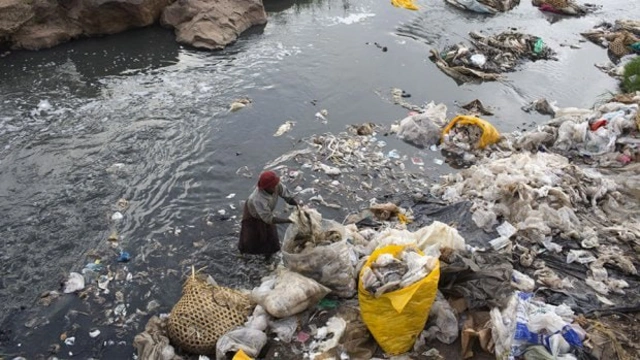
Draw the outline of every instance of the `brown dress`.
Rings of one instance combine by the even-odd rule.
[[[260,219],[251,215],[249,211],[246,203],[245,203],[241,225],[240,236],[238,248],[241,253],[252,254],[262,254],[269,255],[278,252],[280,249],[280,245],[277,228],[275,224],[269,224]]]

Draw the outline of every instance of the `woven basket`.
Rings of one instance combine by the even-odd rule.
[[[193,272],[184,284],[182,298],[173,306],[167,325],[168,334],[172,343],[189,352],[202,355],[215,354],[217,339],[232,329],[245,323],[252,308],[249,297],[235,290],[209,284],[202,276],[198,276]]]

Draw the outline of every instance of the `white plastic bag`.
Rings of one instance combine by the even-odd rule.
[[[282,342],[287,343],[291,342],[296,331],[298,327],[298,320],[296,316],[292,316],[287,318],[276,320],[269,321],[269,326],[272,332],[274,332]]]
[[[368,249],[370,253],[378,248],[393,244],[398,245],[402,245],[415,244],[420,250],[424,251],[428,248],[435,245],[439,249],[445,247],[462,251],[466,249],[466,242],[456,229],[435,220],[431,225],[422,228],[413,233],[406,230],[388,229],[382,232],[370,242]]]
[[[298,228],[295,224],[289,226],[285,234],[282,248],[283,262],[287,268],[312,279],[329,288],[335,295],[345,298],[352,298],[356,293],[356,276],[355,267],[357,260],[354,250],[348,242],[345,227],[335,221],[321,220],[322,230],[331,230],[341,235],[341,240],[327,245],[319,245],[309,248],[297,253],[295,239]]]
[[[266,334],[259,330],[242,327],[233,330],[220,337],[216,344],[216,360],[223,360],[227,358],[226,353],[235,353],[241,349],[250,357],[255,358],[259,355],[262,349],[267,342],[267,338]]]
[[[432,341],[436,339],[445,344],[452,344],[458,337],[458,321],[455,312],[443,295],[438,291],[437,296],[430,310],[429,320],[429,324],[433,324],[423,331],[424,336],[427,340]]]
[[[314,305],[321,299],[329,293],[330,289],[318,283],[314,280],[294,272],[282,268],[274,275],[264,278],[261,286],[253,290],[251,294],[251,299],[256,303],[260,305],[272,316],[279,318],[285,318],[299,313]]]
[[[403,119],[400,123],[397,136],[405,141],[419,147],[425,148],[439,143],[441,134],[441,127],[446,123],[446,105],[442,104],[435,105],[432,101],[424,108],[424,112],[419,114],[409,116]]]

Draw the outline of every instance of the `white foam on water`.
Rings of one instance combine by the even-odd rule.
[[[329,26],[333,26],[339,24],[350,25],[362,22],[368,18],[376,16],[372,13],[354,13],[356,14],[351,14],[345,17],[335,17],[330,19]]]

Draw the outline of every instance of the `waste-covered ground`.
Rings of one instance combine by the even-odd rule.
[[[633,221],[634,207],[628,209],[629,214],[618,212],[629,207],[629,200],[638,197],[635,184],[637,135],[630,129],[627,108],[603,109],[586,122],[563,122],[557,118],[577,116],[566,108],[559,111],[544,101],[536,102],[532,108],[541,108],[556,115],[553,123],[528,137],[503,133],[507,141],[492,145],[487,151],[470,151],[469,139],[478,139],[481,135],[476,128],[452,128],[444,148],[434,146],[430,141],[441,136],[441,128],[456,116],[452,108],[445,117],[425,118],[435,124],[429,128],[437,132],[415,133],[413,138],[404,132],[404,138],[422,147],[413,149],[395,145],[395,132],[402,129],[410,132],[411,127],[373,126],[375,140],[367,135],[367,126],[359,126],[354,130],[344,128],[345,134],[341,134],[336,123],[336,110],[329,106],[330,116],[321,110],[325,105],[320,100],[321,106],[314,107],[310,114],[317,112],[315,124],[326,124],[328,118],[333,134],[323,134],[325,127],[319,125],[310,130],[301,126],[302,121],[298,119],[294,137],[289,137],[294,121],[279,118],[269,119],[267,135],[278,134],[284,137],[276,138],[280,143],[295,143],[295,150],[304,150],[308,145],[313,151],[273,165],[293,189],[298,188],[305,203],[318,208],[324,217],[342,222],[350,214],[355,214],[369,207],[369,200],[376,197],[381,204],[389,200],[397,203],[404,209],[414,209],[414,221],[406,225],[413,230],[430,223],[417,221],[415,217],[420,211],[435,212],[431,217],[457,228],[470,245],[480,247],[474,240],[483,239],[492,247],[498,248],[501,255],[511,259],[512,266],[539,283],[538,291],[551,305],[563,300],[572,306],[572,301],[587,311],[589,320],[601,315],[600,324],[591,324],[580,319],[575,320],[585,329],[591,327],[601,329],[599,342],[613,344],[601,358],[611,358],[611,351],[618,351],[618,342],[624,347],[637,341],[635,304],[629,303],[628,298],[633,299],[636,284],[633,269],[624,258],[610,258],[611,253],[625,252],[631,259],[631,265],[637,268],[637,260],[632,254],[634,235]],[[167,226],[168,219],[180,219],[174,203],[168,208],[163,207],[162,196],[182,198],[181,191],[187,192],[191,180],[182,177],[186,170],[173,168],[184,185],[180,187],[152,181],[156,171],[155,163],[170,162],[191,167],[190,157],[182,153],[186,149],[197,151],[200,145],[179,147],[179,161],[175,160],[175,148],[166,148],[165,141],[185,133],[185,128],[176,129],[166,123],[166,119],[143,119],[130,127],[131,134],[124,137],[114,135],[110,138],[116,149],[95,162],[89,155],[68,175],[74,184],[93,183],[100,193],[85,192],[81,198],[83,205],[79,206],[71,200],[74,192],[84,192],[82,186],[71,187],[65,185],[64,191],[40,191],[35,198],[25,196],[30,207],[37,208],[60,201],[68,205],[64,211],[41,210],[37,218],[47,222],[45,227],[31,217],[23,216],[29,228],[20,227],[14,219],[21,216],[23,210],[7,211],[10,227],[7,239],[12,246],[11,251],[3,254],[3,267],[8,264],[14,270],[22,265],[36,274],[32,281],[45,278],[52,284],[34,303],[40,304],[32,308],[31,303],[22,301],[23,307],[14,311],[4,320],[0,335],[1,348],[0,357],[12,358],[19,355],[28,358],[45,358],[53,356],[60,358],[132,358],[135,351],[132,346],[134,336],[142,331],[149,318],[155,314],[167,314],[180,297],[181,286],[189,274],[191,265],[207,274],[230,274],[215,280],[224,285],[246,284],[246,288],[258,285],[260,277],[270,274],[276,263],[266,266],[261,258],[239,258],[235,249],[238,230],[238,216],[242,198],[225,193],[219,196],[209,215],[196,215],[189,226]],[[115,108],[118,113],[138,111],[144,113],[147,107],[147,93],[132,86],[136,101],[125,100],[121,103],[116,99],[99,107],[79,106],[78,115],[52,101],[53,106],[46,101],[20,107],[18,119],[37,105],[37,114],[32,114],[33,126],[42,130],[32,147],[47,142],[46,128],[56,126],[49,121],[58,117],[82,124],[95,120],[99,121],[86,126],[89,132],[99,132],[107,123],[102,123],[105,112],[100,107]],[[325,327],[328,321],[336,313],[345,320],[352,320],[353,313],[345,309],[335,309],[335,302],[321,302],[319,314],[314,309],[304,315],[311,318],[296,335],[299,340],[292,345],[273,339],[263,350],[268,358],[299,358],[300,354],[309,353],[309,347],[318,333],[313,330]],[[548,197],[541,207],[514,213],[497,203],[493,193],[481,191],[474,186],[480,181],[500,183],[505,179],[492,176],[493,172],[500,169],[512,169],[515,176],[518,171],[526,171],[526,178],[535,179],[541,175],[545,181],[529,183],[513,191],[525,201],[533,198]],[[153,101],[154,112],[159,107],[171,114],[168,118],[178,117],[173,112],[180,101],[189,104],[188,109],[207,106],[211,99],[201,95],[196,102],[177,82],[172,85],[164,87],[167,91]],[[500,96],[493,102],[483,98],[487,108],[495,114],[496,126],[501,130],[506,118],[517,123],[518,106],[506,105],[513,96]],[[477,208],[469,212],[465,221],[458,221],[453,218],[441,218],[437,208],[473,198]],[[517,154],[531,150],[561,154],[573,164],[582,167],[598,167],[607,177],[602,181],[597,174],[587,171],[582,173],[574,169],[576,176],[564,177],[561,172],[567,165],[563,158]],[[522,224],[521,233],[509,239],[474,228],[464,230],[462,226],[476,223],[487,229],[504,224],[504,219],[519,229],[522,216],[530,216],[533,220]],[[65,228],[73,228],[80,224],[81,232],[65,234],[74,239],[87,237],[87,248],[99,243],[96,251],[87,253],[73,241],[61,241],[60,223]],[[429,346],[434,346],[444,358],[460,359],[461,346],[458,339],[451,345],[444,345],[438,340],[429,341]],[[151,188],[149,198],[144,218],[139,215],[141,205],[117,200],[125,193],[130,198],[140,197],[139,188]],[[250,165],[228,172],[228,178],[249,183],[254,181],[258,169]],[[46,247],[36,241],[42,240],[44,231],[47,242],[57,244],[55,252],[39,263],[26,254]],[[439,181],[438,174],[452,172],[444,163],[459,168],[467,168],[474,165],[484,166],[486,171],[476,172],[476,168],[442,180],[442,184],[448,184],[447,188],[431,187]],[[560,63],[575,54],[583,54],[577,49],[588,45],[577,45],[580,35],[576,33],[571,52],[561,50],[557,39],[544,37],[545,43],[552,43],[561,56]],[[544,88],[550,85],[532,84],[530,89],[522,84],[510,88],[519,100],[529,99],[539,86]],[[70,277],[69,271],[76,272],[87,280],[83,289],[71,294],[62,294],[64,287],[79,280],[78,276],[71,277],[73,281],[65,283]],[[14,290],[17,298],[34,290],[13,286],[16,274],[3,279],[3,294]],[[371,116],[349,116],[347,121],[359,125],[364,121],[390,121],[391,117],[382,119]],[[525,160],[537,165],[551,163],[551,175],[536,168],[530,171],[521,167]],[[457,40],[440,39],[435,46],[426,46],[424,54],[424,66],[428,66],[427,52],[429,48],[441,48],[456,43]],[[255,102],[246,109],[239,109],[240,113],[260,109],[262,121],[265,113],[277,113],[267,109],[264,103]],[[66,172],[63,165],[46,173],[49,182],[64,183],[58,173]],[[544,71],[555,66],[551,61],[537,63],[537,71],[545,72],[544,77],[553,77],[554,71]],[[390,96],[393,100],[417,100],[416,89],[409,89],[414,95],[410,99],[406,93],[396,91]],[[122,220],[117,212],[130,221],[123,227],[115,227],[124,231],[125,235],[114,233],[108,227]],[[102,146],[103,141],[86,140],[81,146],[87,153],[95,153],[94,146]],[[154,155],[154,167],[141,167],[145,151]],[[70,147],[63,134],[53,136],[56,148]],[[593,96],[578,96],[574,94],[566,98],[574,97],[581,107],[592,102]],[[620,250],[606,246],[601,249],[602,239],[616,238]],[[424,115],[408,119],[405,125],[426,124]],[[394,54],[393,46],[376,44],[380,54]],[[148,232],[140,231],[135,234],[147,234],[138,238],[131,236],[133,227],[153,229]],[[551,221],[552,226],[536,228],[541,222],[557,216],[559,221]],[[561,26],[572,19],[549,16],[549,22],[558,21]],[[211,83],[198,83],[197,90],[203,92],[217,80],[213,79]],[[509,81],[521,79],[517,71],[505,74]],[[558,179],[567,183],[556,190],[549,184]],[[522,17],[526,8],[524,3],[512,10]],[[423,204],[432,191],[437,204]],[[24,131],[9,125],[6,133],[19,132],[22,137]],[[423,112],[424,106],[408,104],[412,111]],[[619,69],[604,64],[602,68],[613,69],[612,74],[620,76]],[[28,146],[24,153],[15,155],[19,158],[29,157],[31,152]],[[475,348],[474,356],[489,356],[479,348]],[[12,143],[12,147],[4,149],[5,153],[20,147],[20,143]],[[406,198],[383,197],[390,194],[406,194]],[[235,154],[231,151],[228,156],[245,159],[246,154]],[[572,178],[589,183],[582,189]],[[629,358],[637,357],[632,348],[626,348]],[[589,240],[583,244],[574,240],[580,235]],[[397,31],[401,33],[416,24],[409,23]],[[548,90],[555,94],[562,94],[564,87]],[[119,189],[130,187],[130,192],[112,190],[116,184]],[[526,122],[527,134],[536,125]],[[483,23],[472,21],[477,29],[484,28]],[[613,217],[601,227],[604,215]],[[152,150],[141,144],[146,142],[154,143]],[[234,259],[223,264],[212,259]],[[16,241],[14,234],[20,234],[25,241]],[[203,192],[220,192],[205,186]],[[621,185],[619,189],[610,184],[609,179]],[[272,155],[272,151],[261,154],[261,159]],[[156,230],[170,227],[159,236]],[[432,40],[441,37],[428,34],[427,39]],[[578,251],[588,249],[593,257]],[[573,299],[569,294],[574,296],[578,293],[587,295]],[[609,302],[615,303],[602,309],[593,306],[604,306]],[[220,164],[206,165],[208,171]],[[9,163],[11,159],[4,157],[2,165]],[[594,202],[597,206],[578,208]],[[106,87],[106,92],[122,90]],[[572,214],[569,205],[579,209]],[[68,259],[73,257],[72,266],[58,264],[69,264]],[[515,69],[526,69],[524,62]],[[300,349],[300,353],[290,352],[291,348]],[[577,221],[581,227],[567,225]],[[576,105],[567,100],[561,105]],[[565,265],[571,254],[572,264]],[[230,263],[235,265],[233,271],[228,270]],[[144,81],[154,82],[153,75]],[[569,275],[562,273],[571,266]],[[592,109],[587,109],[584,114],[592,114]],[[462,88],[471,96],[470,88]],[[94,218],[100,218],[100,222],[90,222]],[[596,24],[596,17],[587,20]],[[265,135],[264,128],[260,128],[261,136]],[[132,175],[136,168],[141,174]],[[90,176],[85,180],[86,172],[91,172]],[[57,194],[53,199],[46,194]],[[397,222],[393,220],[389,224],[396,226]],[[36,167],[29,169],[34,175]],[[382,356],[379,348],[375,354]],[[233,110],[242,106],[232,105]],[[611,341],[612,337],[623,340]],[[106,211],[108,221],[103,219]],[[501,106],[491,107],[497,102]],[[614,330],[608,330],[606,323]],[[568,187],[576,189],[568,192]],[[286,231],[282,227],[281,236]],[[415,194],[423,195],[416,199]],[[436,357],[432,351],[429,356]],[[462,118],[459,122],[469,121]],[[522,203],[508,204],[516,206]],[[359,146],[361,151],[354,151]],[[15,172],[7,171],[4,175]],[[359,131],[364,135],[356,135]]]
[[[518,299],[514,291],[530,292],[557,312],[536,329],[579,325],[579,344],[559,345],[560,353],[574,352],[581,359],[629,359],[638,357],[637,288],[638,247],[640,243],[638,183],[640,94],[631,94],[620,102],[608,102],[592,109],[560,108],[541,99],[530,108],[550,112],[552,120],[531,132],[500,134],[478,114],[485,106],[474,102],[467,114],[452,120],[444,104],[402,104],[415,110],[408,117],[388,128],[374,124],[355,124],[341,133],[316,135],[301,140],[295,149],[265,164],[265,169],[275,170],[305,205],[316,209],[324,217],[349,226],[344,239],[357,258],[366,259],[372,250],[387,243],[439,244],[440,268],[439,294],[425,328],[408,354],[395,358],[458,359],[463,353],[476,358],[494,358],[491,352],[506,351],[514,344],[511,326]],[[161,239],[149,240],[131,259],[117,250],[118,235],[111,236],[112,250],[89,255],[78,289],[72,275],[63,285],[71,294],[54,291],[43,293],[39,301],[44,311],[20,325],[34,332],[63,328],[55,341],[39,356],[112,358],[133,353],[126,339],[140,332],[152,315],[168,314],[180,295],[181,285],[192,267],[206,274],[212,271],[210,238],[219,238],[215,228],[220,222],[233,224],[233,229],[225,239],[234,248],[240,220],[221,211],[194,228],[174,229],[163,236],[203,239],[167,248]],[[331,287],[340,285],[342,297],[329,296],[288,320],[269,320],[268,343],[259,352],[263,358],[336,358],[365,353],[380,357],[385,356],[362,323],[355,287],[362,261],[346,259],[345,267],[331,270],[346,277],[315,278]],[[440,165],[389,148],[386,143],[396,136],[441,156],[441,160],[460,165],[461,171],[433,180],[418,174]],[[257,278],[268,275],[282,262],[282,256],[266,261],[260,257],[248,256],[237,259],[241,270],[247,262],[265,264],[255,273],[238,271],[236,275]],[[411,233],[435,224],[458,234],[440,245],[445,237],[413,239]],[[160,303],[154,299],[158,293],[171,293],[174,302]],[[119,256],[119,262],[104,265],[96,260]],[[476,336],[479,340],[463,352],[463,343]],[[19,354],[24,344],[14,344],[9,350]],[[12,338],[11,328],[2,330],[4,339]],[[402,102],[399,89],[389,97]],[[125,213],[127,204],[124,199],[116,204]],[[329,257],[322,267],[327,270],[334,260]],[[149,281],[150,275],[162,279],[161,283]],[[523,344],[520,350],[539,351]]]

